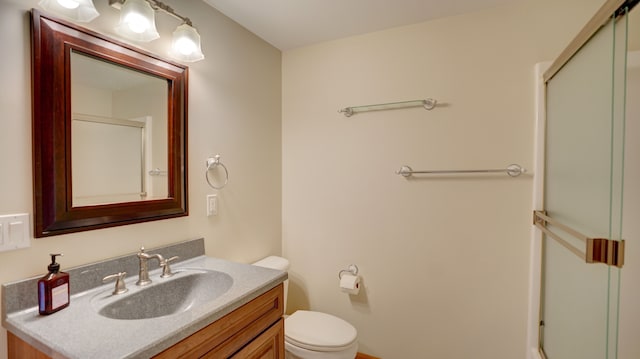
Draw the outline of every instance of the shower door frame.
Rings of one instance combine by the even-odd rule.
[[[546,117],[546,85],[600,29],[611,20],[613,14],[622,15],[619,10],[627,8],[631,10],[640,0],[608,0],[598,11],[564,50],[554,62],[545,62],[536,64],[535,69],[536,82],[535,115],[536,120],[535,129],[534,170],[532,208],[532,213],[544,208],[545,149]],[[540,343],[541,335],[541,310],[543,239],[543,232],[532,225],[530,247],[530,265],[528,318],[526,359],[546,359]],[[532,214],[532,224],[536,223]]]
[[[527,359],[543,359],[539,351],[540,327],[540,315],[542,276],[543,233],[532,224],[530,246],[529,296],[528,315],[527,342]],[[546,110],[545,92],[546,84],[543,78],[543,74],[551,65],[551,61],[535,64],[536,88],[536,111],[535,116],[536,120],[534,137],[535,141],[534,156],[532,212],[543,207],[544,192],[543,188],[545,175],[544,171],[546,119]]]

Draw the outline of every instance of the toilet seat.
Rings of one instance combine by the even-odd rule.
[[[352,325],[342,319],[329,314],[318,312],[300,310],[285,319],[285,340],[291,344],[302,348],[314,351],[327,352],[341,351],[350,348],[357,339],[357,331]]]

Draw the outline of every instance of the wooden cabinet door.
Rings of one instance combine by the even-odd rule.
[[[9,359],[51,359],[51,358],[16,336],[7,330],[8,356]]]
[[[233,356],[232,359],[284,359],[284,319],[280,319],[279,321]]]

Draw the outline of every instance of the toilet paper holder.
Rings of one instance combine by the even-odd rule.
[[[341,270],[339,273],[339,278],[342,279],[343,274],[348,273],[350,273],[355,276],[358,275],[359,270],[357,266],[354,264],[350,264],[348,267],[348,269]]]

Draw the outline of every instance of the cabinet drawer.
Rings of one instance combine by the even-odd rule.
[[[206,327],[186,338],[154,357],[160,359],[191,358],[199,358],[210,352],[215,353],[217,358],[230,357],[281,319],[284,312],[284,302],[283,283],[272,289]],[[284,338],[282,334],[282,343]]]
[[[284,319],[281,319],[260,335],[247,344],[244,348],[234,354],[230,359],[284,359]],[[218,359],[227,356],[216,348],[203,357],[207,359]]]

